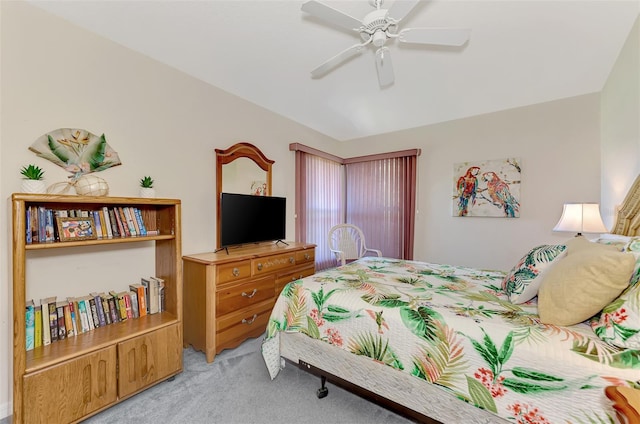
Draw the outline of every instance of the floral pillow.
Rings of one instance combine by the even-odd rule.
[[[633,237],[629,241],[623,248],[623,250],[634,254],[636,258],[634,272],[630,280],[630,286],[622,292],[620,296],[613,301],[602,310],[600,314],[591,319],[590,324],[595,333],[603,340],[609,344],[623,348],[627,348],[640,349],[640,237]]]
[[[556,262],[566,256],[566,245],[541,245],[530,250],[506,276],[502,283],[502,287],[511,302],[519,304],[527,302],[537,295],[541,280],[542,274]]]

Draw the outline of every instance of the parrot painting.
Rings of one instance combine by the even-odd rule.
[[[494,172],[486,172],[482,174],[482,178],[487,184],[487,192],[492,203],[503,210],[506,217],[516,217],[516,215],[519,211],[519,203],[510,192],[509,185],[505,182]]]
[[[476,166],[472,166],[467,170],[465,174],[458,179],[457,183],[458,205],[458,216],[467,216],[469,211],[469,207],[474,205],[476,200],[476,195],[478,184],[477,176],[480,170],[480,168]]]

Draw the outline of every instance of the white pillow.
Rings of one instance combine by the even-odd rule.
[[[533,248],[513,267],[503,280],[502,287],[511,302],[517,304],[527,302],[537,295],[542,279],[543,273],[555,263],[563,258],[566,254],[566,245],[542,245]]]

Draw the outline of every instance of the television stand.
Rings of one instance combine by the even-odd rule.
[[[275,245],[279,245],[277,244],[282,243],[287,246],[288,246],[290,245],[286,242],[280,239],[275,241]]]

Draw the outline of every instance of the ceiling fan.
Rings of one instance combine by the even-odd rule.
[[[360,20],[316,0],[311,0],[304,3],[301,10],[335,25],[357,32],[364,41],[354,45],[339,53],[311,71],[312,78],[320,78],[339,65],[362,52],[367,45],[371,44],[376,47],[375,60],[380,88],[394,84],[394,75],[390,52],[385,44],[388,40],[397,38],[400,42],[411,43],[450,46],[462,46],[468,41],[470,34],[470,29],[442,28],[408,28],[398,31],[399,24],[413,9],[422,0],[395,0],[389,9],[383,9],[384,0],[368,0],[375,9]]]

